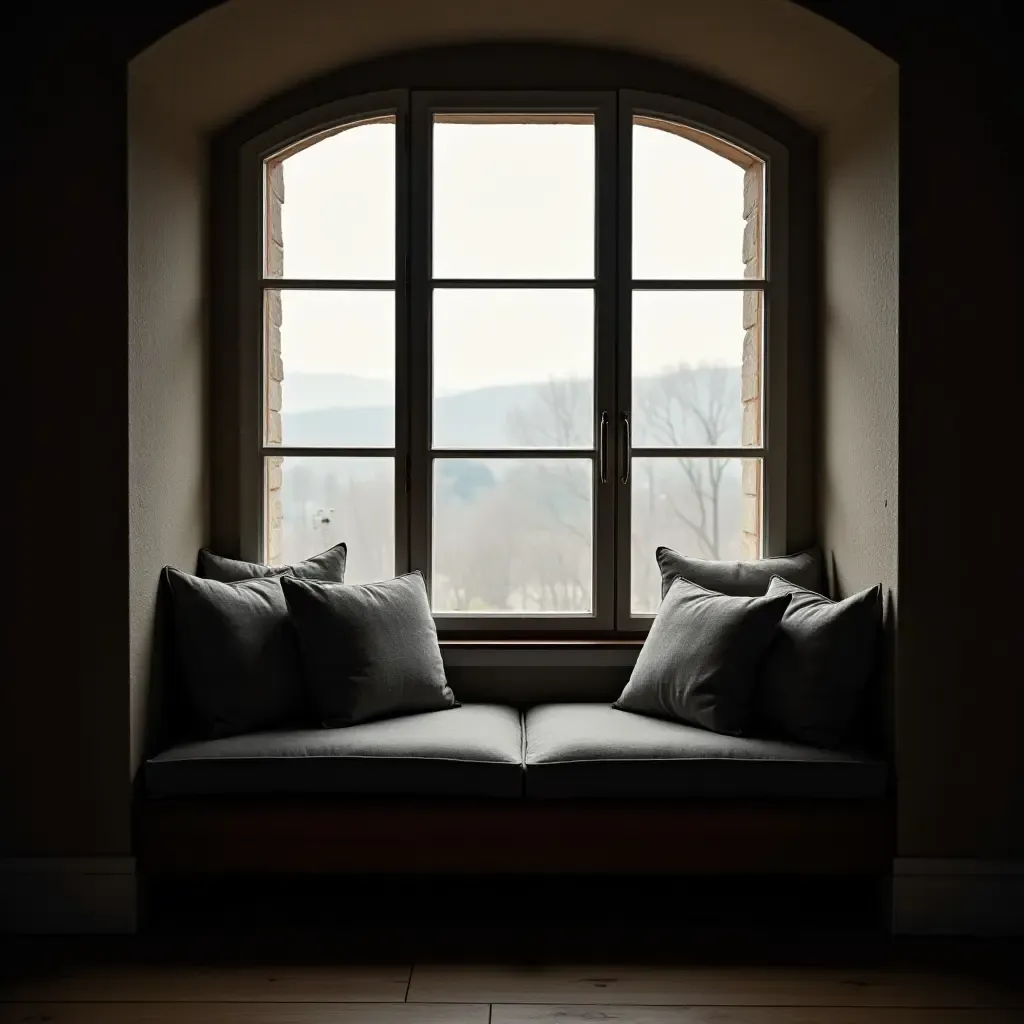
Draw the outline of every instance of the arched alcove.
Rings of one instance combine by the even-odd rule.
[[[516,51],[541,57],[518,65],[516,85],[576,89],[586,71],[588,88],[642,88],[739,115],[798,154],[791,189],[801,197],[789,229],[812,243],[798,248],[790,270],[791,341],[785,366],[789,435],[787,544],[821,541],[835,557],[845,588],[878,581],[895,592],[895,519],[870,507],[861,492],[895,494],[895,429],[873,406],[896,376],[895,64],[833,24],[783,0],[623,5],[516,5],[490,10],[452,0],[441,9],[397,1],[360,10],[303,1],[289,6],[288,17],[263,0],[222,4],[162,39],[132,61],[129,78],[129,227],[132,286],[130,394],[134,427],[132,553],[132,764],[136,765],[147,747],[147,722],[160,721],[160,687],[153,682],[151,628],[156,576],[166,562],[189,569],[201,543],[237,544],[237,515],[210,496],[240,489],[239,395],[218,385],[239,370],[237,338],[213,269],[226,265],[238,227],[230,201],[234,156],[241,142],[306,107],[314,125],[318,103],[384,88],[465,88],[472,75],[477,88],[505,88]],[[823,299],[835,324],[874,344],[871,377],[851,397],[844,384],[848,337],[818,322]],[[866,249],[848,244],[865,226],[859,212],[865,178],[850,162],[868,161],[882,212]],[[869,457],[851,443],[856,423],[878,424]],[[716,156],[742,165],[742,150],[718,139]],[[883,272],[878,274],[878,251],[886,252]],[[844,267],[831,279],[828,266]]]
[[[460,43],[541,40],[652,57],[738,90],[814,133],[820,171],[804,190],[818,198],[818,254],[806,271],[817,283],[800,299],[816,329],[813,357],[787,372],[806,375],[814,407],[801,431],[813,453],[816,534],[831,551],[843,590],[882,580],[895,595],[895,531],[899,525],[899,672],[895,696],[896,816],[900,857],[994,859],[953,879],[946,861],[926,863],[927,877],[906,879],[913,895],[951,893],[962,924],[977,892],[996,894],[999,863],[1024,851],[1016,736],[1022,691],[1011,672],[1015,579],[1003,554],[1016,530],[1016,504],[1007,497],[1005,444],[978,445],[964,423],[980,424],[992,439],[1014,438],[1016,313],[1013,301],[1017,229],[1007,199],[1017,193],[1007,149],[1013,33],[994,5],[951,5],[922,20],[909,5],[864,5],[852,0],[709,0],[482,4],[455,0],[426,5],[400,0],[361,6],[312,0],[180,0],[54,19],[43,9],[19,13],[12,26],[12,153],[14,313],[12,393],[30,451],[12,461],[19,475],[11,530],[18,587],[16,633],[52,624],[53,576],[38,573],[39,555],[59,541],[102,559],[103,573],[74,572],[63,593],[76,624],[54,648],[42,680],[37,645],[18,643],[5,699],[4,848],[11,857],[98,858],[56,866],[60,894],[69,873],[102,903],[109,898],[107,870],[124,871],[117,892],[131,899],[130,781],[142,753],[145,719],[160,720],[150,676],[156,574],[165,562],[191,569],[197,545],[213,538],[210,482],[238,474],[211,421],[230,400],[212,390],[211,338],[211,137],[244,115],[308,82],[399,51]],[[51,875],[7,875],[31,896]],[[838,23],[900,60],[897,67]],[[991,500],[979,500],[978,480],[991,482]],[[68,173],[67,153],[86,153]],[[949,146],[951,123],[964,144]],[[897,303],[897,204],[900,278]]]

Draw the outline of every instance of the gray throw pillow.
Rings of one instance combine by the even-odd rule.
[[[837,747],[847,740],[858,717],[873,667],[881,620],[881,587],[875,586],[838,603],[777,576],[772,579],[768,596],[790,596],[790,602],[762,666],[758,697],[760,717],[769,731],[818,747]]]
[[[662,546],[655,551],[662,578],[662,598],[666,595],[674,579],[681,577],[713,591],[732,596],[762,596],[767,593],[772,577],[777,575],[808,589],[820,590],[822,583],[822,559],[819,549],[812,549],[792,555],[771,557],[752,561],[718,561],[687,557],[670,548]]]
[[[664,598],[625,689],[613,706],[619,709],[698,725],[721,734],[742,735],[752,717],[754,692],[759,664],[773,637],[790,599],[789,595],[750,598],[729,596],[709,591],[686,579],[676,578]]]
[[[251,579],[278,576],[288,573],[298,578],[315,579],[340,583],[344,582],[348,546],[342,542],[304,561],[292,565],[274,566],[235,559],[217,555],[207,549],[200,549],[197,572],[200,577],[228,583]]]
[[[344,585],[282,577],[282,586],[296,631],[304,673],[316,713],[326,727],[345,726],[401,714],[450,708],[457,704],[448,685],[422,575],[417,572],[384,582],[358,585]]]
[[[175,642],[176,664],[193,727],[190,731],[209,739],[292,724],[300,719],[305,705],[298,652],[279,575],[229,584],[201,579],[169,567],[163,570]]]

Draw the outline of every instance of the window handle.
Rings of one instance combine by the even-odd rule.
[[[624,486],[628,483],[630,474],[630,467],[632,455],[631,432],[630,421],[628,412],[621,412],[621,419],[622,447],[622,469],[621,482]]]
[[[608,475],[608,434],[610,417],[608,411],[602,411],[599,424],[599,464],[600,480],[601,484],[607,483]]]

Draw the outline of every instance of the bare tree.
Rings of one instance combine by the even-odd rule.
[[[739,433],[742,406],[736,388],[736,371],[729,367],[702,367],[697,369],[681,364],[673,370],[655,377],[638,389],[639,409],[646,429],[659,444],[669,448],[704,446],[713,447],[734,442]],[[661,496],[677,519],[690,528],[705,557],[721,558],[721,491],[728,460],[712,456],[698,459],[680,457],[674,460],[688,482],[693,501],[688,505],[670,488],[663,489]],[[653,501],[654,481],[653,468],[648,467],[649,492]]]
[[[515,482],[521,494],[529,498],[528,506],[521,510],[528,525],[530,542],[524,553],[531,587],[539,592],[534,599],[539,609],[555,611],[580,611],[590,609],[592,564],[592,480],[576,459],[557,462],[527,462]],[[591,442],[593,398],[589,383],[577,379],[548,380],[529,407],[513,411],[508,422],[509,436],[524,447],[550,449],[556,459],[558,449],[585,447]]]
[[[710,558],[724,557],[731,542],[729,523],[736,512],[725,491],[731,462],[710,452],[706,458],[673,457],[636,460],[632,509],[633,591],[643,603],[658,592],[654,547],[667,541],[682,525],[689,536],[692,552]],[[590,524],[592,481],[569,461],[562,464],[538,463],[533,472],[518,479],[516,485],[533,499],[517,518],[529,520],[531,562],[529,577],[543,591],[539,599],[546,608],[577,610],[588,607],[591,564],[592,528]],[[653,377],[637,381],[634,400],[634,432],[653,448],[709,447],[738,444],[742,411],[736,367],[692,367],[682,363]],[[509,435],[525,448],[552,449],[590,445],[592,438],[592,402],[589,381],[551,381],[538,391],[535,401],[509,416]]]
[[[461,497],[449,489],[438,494],[434,526],[434,573],[432,581],[436,606],[447,611],[500,611],[509,608],[512,587],[510,579],[510,551],[516,543],[514,518],[509,514],[501,483],[495,482],[490,486],[476,490],[469,496]]]
[[[592,546],[590,520],[592,507],[587,470],[576,460],[554,467],[527,459],[504,480],[519,542],[516,560],[519,589],[539,611],[582,611],[590,608]]]
[[[356,582],[385,579],[394,574],[393,484],[390,472],[379,472],[366,475],[336,470],[329,460],[312,460],[290,464],[286,459],[281,494],[283,513],[281,561],[285,563],[300,561],[340,541],[346,541],[349,549],[347,577]]]
[[[353,581],[375,581],[389,578],[394,575],[394,487],[392,473],[385,471],[362,477],[353,473],[339,482],[332,473],[329,477],[328,494],[333,500],[331,505],[333,529],[338,540],[345,540],[349,546],[349,578]]]

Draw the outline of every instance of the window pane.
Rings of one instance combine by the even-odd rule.
[[[592,290],[437,289],[434,294],[433,325],[433,443],[435,447],[516,448],[590,447],[593,437],[594,298]]]
[[[434,497],[432,602],[435,612],[530,614],[545,613],[578,614],[592,611],[592,462],[580,459],[437,459],[434,464]]]
[[[303,447],[332,446],[339,447],[392,446],[394,442],[395,400],[395,300],[392,291],[318,291],[268,290],[265,299],[266,369],[266,444]]]
[[[683,292],[637,291],[633,294],[632,375],[633,444],[638,447],[674,447],[758,445],[761,437],[761,337],[759,292]]]
[[[302,560],[344,540],[348,550],[345,581],[349,583],[371,582],[395,576],[394,527],[394,459],[388,458],[270,457],[266,458],[266,551],[269,564],[288,564]]]
[[[735,560],[761,557],[761,461],[757,459],[685,458],[633,458],[631,473],[631,610],[636,614],[655,614],[660,602],[660,575],[655,558],[656,548],[664,544],[694,558]]]
[[[456,115],[438,115],[433,128],[433,276],[457,278],[592,278],[594,270],[595,170],[595,135],[592,115],[461,115],[468,123],[452,123]],[[481,123],[484,116],[500,123]]]
[[[633,276],[637,279],[726,279],[761,276],[762,162],[714,136],[669,121],[637,116],[633,126]]]
[[[359,279],[394,279],[395,273],[395,121],[393,116],[329,131],[313,140],[305,141],[266,161],[265,273],[267,277]]]

